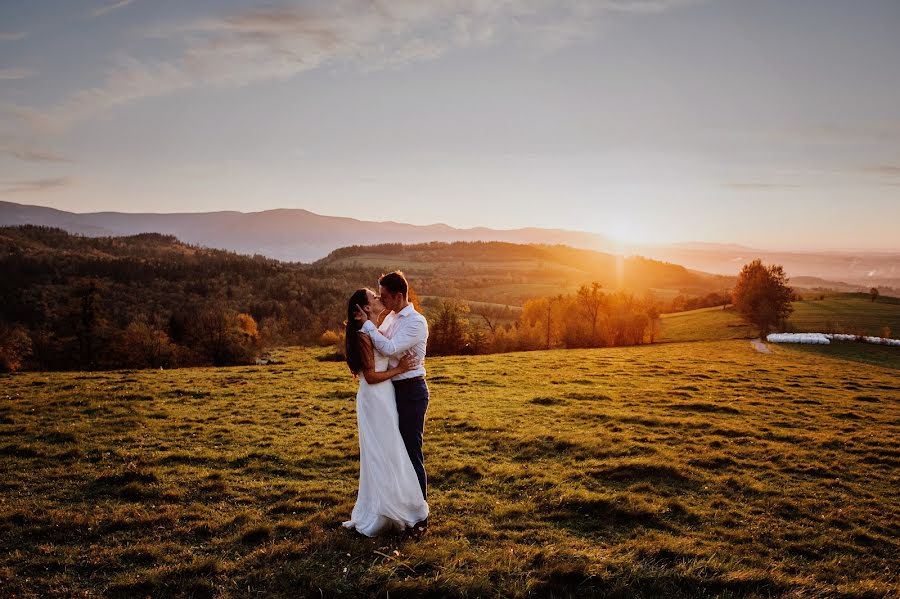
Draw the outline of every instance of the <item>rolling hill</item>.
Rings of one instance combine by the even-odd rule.
[[[30,224],[55,227],[86,236],[122,236],[153,232],[175,236],[185,242],[249,255],[258,254],[286,261],[313,262],[342,247],[360,244],[445,242],[464,241],[497,241],[520,244],[568,245],[576,248],[641,256],[682,265],[693,270],[724,275],[736,274],[741,265],[756,258],[783,265],[792,277],[797,277],[796,286],[852,291],[879,285],[886,294],[900,294],[900,251],[784,252],[726,244],[703,243],[622,246],[599,234],[555,229],[529,228],[502,230],[480,227],[464,229],[438,224],[423,226],[392,222],[369,222],[350,218],[326,216],[299,209],[282,209],[248,213],[229,211],[202,213],[173,213],[167,214],[114,212],[74,213],[51,208],[0,201],[0,227]]]
[[[607,290],[626,289],[640,293],[651,293],[661,299],[668,299],[679,294],[696,296],[714,292],[725,293],[734,284],[734,278],[693,271],[678,265],[637,257],[627,257],[563,246],[523,245],[495,242],[457,243],[387,244],[376,246],[354,246],[337,250],[314,264],[336,268],[376,267],[383,270],[402,269],[422,294],[460,297],[468,300],[515,305],[522,305],[527,299],[573,292],[582,285],[597,281]]]
[[[483,227],[460,229],[441,224],[422,226],[393,222],[368,222],[351,218],[324,216],[300,209],[283,209],[246,213],[231,211],[203,213],[180,213],[164,214],[105,212],[80,214],[44,207],[0,202],[0,227],[29,224],[61,228],[69,232],[87,236],[124,236],[151,232],[172,235],[187,243],[228,250],[247,255],[259,254],[280,260],[310,262],[321,258],[336,249],[362,242],[373,244],[397,242],[416,243],[435,241],[503,241],[513,243],[564,244],[591,249],[607,249],[612,245],[600,235],[552,229],[528,228],[508,230],[497,230]]]
[[[796,287],[823,288],[844,291],[853,291],[874,286],[885,288],[896,294],[900,294],[900,250],[886,251],[850,251],[796,252],[778,251],[727,244],[701,243],[689,243],[660,246],[644,246],[640,251],[645,256],[669,261],[706,272],[721,274],[734,273],[744,264],[758,258],[764,262],[782,265],[792,278],[792,284]]]

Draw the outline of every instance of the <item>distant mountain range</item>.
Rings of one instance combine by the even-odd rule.
[[[73,213],[51,208],[0,201],[0,226],[31,224],[58,227],[70,232],[92,237],[129,235],[152,232],[174,235],[184,242],[246,254],[259,254],[282,260],[312,262],[341,247],[397,242],[412,244],[433,241],[498,241],[523,244],[555,244],[614,253],[617,245],[602,235],[557,229],[529,228],[502,230],[481,227],[463,229],[441,224],[423,226],[392,222],[372,222],[343,217],[324,216],[301,209],[281,209],[247,213],[231,211],[200,213],[125,213],[119,212]],[[724,244],[690,243],[659,246],[632,246],[627,252],[682,265],[695,270],[734,276],[748,261],[760,257],[764,262],[783,264],[790,277],[819,277],[824,287],[836,281],[849,286],[875,286],[900,287],[900,250],[891,252],[778,252]]]
[[[900,251],[848,251],[792,252],[751,248],[737,245],[706,243],[687,243],[662,246],[646,246],[640,249],[641,254],[648,257],[668,261],[701,271],[718,274],[737,274],[743,265],[758,258],[767,264],[781,264],[791,279],[791,284],[800,287],[826,287],[838,290],[850,290],[873,286],[889,288],[900,288]]]
[[[392,222],[369,222],[351,218],[323,216],[301,209],[281,209],[247,213],[231,211],[200,213],[173,213],[165,214],[108,212],[90,213],[73,213],[50,208],[0,201],[0,227],[27,224],[51,226],[86,236],[117,236],[153,232],[173,235],[186,243],[230,250],[244,254],[260,254],[280,260],[310,262],[323,258],[336,249],[348,246],[400,242],[412,244],[433,241],[501,241],[513,243],[563,244],[585,249],[606,250],[612,245],[608,240],[597,234],[551,229],[532,228],[498,230],[481,227],[461,229],[442,224],[423,226]]]

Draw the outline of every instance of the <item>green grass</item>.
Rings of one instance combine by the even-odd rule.
[[[892,369],[900,369],[900,348],[856,342],[833,342],[827,345],[782,344],[778,346],[784,349],[845,359]]]
[[[900,594],[896,557],[900,551],[900,418],[895,371],[779,347],[763,356],[745,340],[430,359],[431,402],[426,429],[426,457],[430,478],[431,530],[422,540],[356,538],[337,527],[354,505],[358,469],[354,385],[341,364],[316,361],[325,350],[283,350],[281,366],[88,373],[28,373],[0,376],[0,589],[3,596],[392,596],[727,596],[880,597]]]
[[[753,328],[747,325],[731,307],[718,306],[671,314],[662,314],[660,321],[660,333],[658,340],[662,342],[676,342],[714,340],[743,339],[750,338],[757,336]]]
[[[827,297],[823,300],[811,300],[793,303],[794,311],[788,322],[787,330],[799,332],[841,332],[881,336],[887,326],[894,337],[900,336],[900,305],[891,298],[884,298],[874,303],[861,294],[840,294]],[[711,307],[685,312],[661,315],[659,340],[663,342],[682,341],[722,340],[755,337],[758,333],[751,327],[746,325],[731,307]],[[835,353],[835,355],[846,357],[865,355],[858,352]]]
[[[789,320],[789,328],[798,332],[841,332],[881,336],[885,327],[890,329],[894,337],[900,336],[900,307],[894,298],[883,298],[873,303],[861,294],[844,294],[820,300],[811,300],[793,303],[794,311]]]

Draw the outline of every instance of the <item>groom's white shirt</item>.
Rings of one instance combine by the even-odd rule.
[[[408,352],[415,356],[418,366],[414,369],[396,376],[391,380],[402,380],[420,376],[424,377],[426,373],[424,365],[428,333],[428,326],[425,317],[416,311],[411,303],[398,313],[392,312],[387,316],[381,326],[376,328],[373,322],[366,320],[360,332],[368,334],[372,340],[375,347],[380,353],[389,357],[389,369],[397,366],[402,355]]]

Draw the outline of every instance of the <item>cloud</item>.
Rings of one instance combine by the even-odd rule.
[[[757,190],[780,189],[787,189],[800,187],[799,185],[793,184],[774,183],[766,182],[732,182],[728,183],[724,183],[722,187],[739,190]]]
[[[13,156],[23,161],[34,162],[47,162],[68,163],[73,162],[72,160],[52,152],[39,150],[30,148],[10,148],[9,153]]]
[[[872,174],[888,176],[900,176],[900,166],[896,165],[875,165],[866,167],[862,170]]]
[[[599,2],[598,4],[614,11],[636,13],[657,13],[701,3],[706,0],[609,0],[606,2]]]
[[[10,69],[0,69],[0,80],[15,80],[27,78],[35,75],[35,72],[29,69],[14,68]]]
[[[0,32],[0,42],[5,41],[16,41],[24,38],[29,34],[26,32]]]
[[[5,194],[30,193],[44,191],[52,189],[71,186],[75,181],[69,177],[57,177],[55,178],[50,178],[13,182],[1,183],[0,193]]]
[[[122,8],[130,4],[135,0],[121,0],[112,4],[105,5],[97,8],[92,11],[91,16],[95,18],[103,15],[117,9]]]
[[[198,87],[221,86],[241,86],[264,80],[286,80],[327,65],[351,65],[367,71],[432,60],[451,52],[492,45],[504,41],[515,41],[542,47],[559,47],[595,34],[597,21],[618,13],[657,13],[707,0],[428,0],[310,0],[285,6],[252,8],[223,17],[195,20],[144,32],[146,36],[165,40],[178,50],[176,57],[166,62],[119,58],[97,86],[73,92],[60,103],[43,110],[18,106],[7,109],[38,130],[60,130],[124,104]],[[129,4],[124,1],[103,8],[110,10]]]

